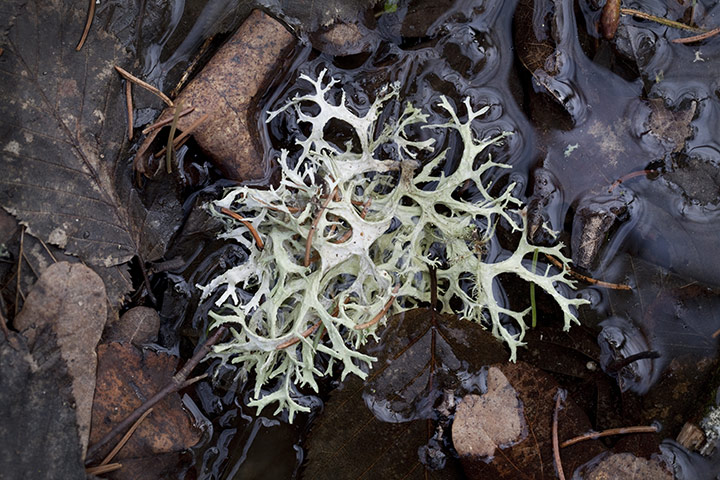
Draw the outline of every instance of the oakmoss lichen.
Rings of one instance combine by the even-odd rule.
[[[447,123],[427,124],[428,116],[408,102],[399,118],[378,124],[384,106],[398,98],[398,86],[386,87],[363,115],[357,112],[342,93],[340,102],[334,102],[337,80],[326,80],[324,70],[316,80],[302,74],[301,80],[310,83],[310,93],[292,98],[281,109],[269,113],[268,121],[290,108],[309,134],[296,140],[301,150],[295,159],[284,150],[278,160],[282,178],[278,188],[235,187],[212,206],[212,211],[229,208],[254,227],[265,245],[260,249],[244,223],[225,216],[229,229],[223,236],[241,243],[249,252],[249,259],[202,286],[203,298],[220,288],[222,292],[215,302],[223,313],[211,313],[215,325],[229,324],[233,338],[215,348],[213,355],[239,366],[241,374],[254,374],[253,405],[259,408],[277,402],[279,410],[288,409],[291,422],[296,412],[309,410],[297,401],[297,386],[308,386],[317,391],[317,380],[339,363],[342,376],[352,373],[364,378],[373,358],[358,351],[385,317],[430,300],[429,266],[436,266],[443,312],[455,311],[463,318],[489,326],[496,337],[507,343],[513,361],[527,327],[525,320],[531,308],[515,311],[493,295],[493,285],[501,274],[512,273],[544,290],[561,308],[566,330],[576,319],[574,308],[586,301],[563,295],[573,285],[564,272],[531,273],[530,260],[536,249],[568,263],[559,245],[552,247],[532,246],[526,240],[526,223],[519,200],[512,195],[513,184],[498,189],[482,181],[489,169],[511,167],[491,161],[485,149],[504,140],[510,132],[478,140],[471,124],[490,107],[475,109],[465,98],[462,117],[444,96],[439,105],[448,118]],[[452,173],[442,173],[448,150],[434,152],[435,139],[412,140],[409,130],[430,129],[431,137],[455,131],[464,148]],[[489,264],[483,246],[491,242],[500,219],[521,235],[515,251]],[[340,148],[325,138],[326,127],[331,120],[350,127],[354,139]],[[322,371],[315,357],[319,352],[331,359]],[[436,251],[440,250],[446,261],[440,266]],[[238,288],[248,293],[243,301],[238,295]],[[421,165],[419,154],[431,159]]]

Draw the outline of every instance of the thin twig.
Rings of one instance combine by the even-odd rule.
[[[173,140],[172,146],[173,150],[177,150],[189,137],[190,134],[202,123],[209,117],[209,113],[206,113],[198,119],[179,135],[175,138]],[[162,148],[162,150],[155,154],[155,158],[159,158],[167,152],[167,146]]]
[[[168,136],[166,151],[166,170],[168,174],[172,173],[171,162],[174,152],[173,144],[179,118],[179,112],[180,114],[182,99],[179,104],[174,107],[175,108],[172,122],[170,126],[170,132]]]
[[[321,325],[323,321],[319,321],[313,325],[302,333],[301,333],[300,337],[296,337],[286,341],[282,343],[275,347],[276,350],[281,350],[291,346],[299,342],[301,337],[306,338],[317,330]]]
[[[103,460],[98,466],[108,465],[110,462],[125,445],[130,438],[138,427],[153,410],[153,408],[150,408],[136,421],[109,454]]]
[[[46,244],[42,239],[38,238],[38,239],[43,247],[54,262],[54,263],[58,263],[58,261],[49,248]]]
[[[689,37],[674,39],[671,41],[674,43],[683,44],[696,42],[701,41],[716,35],[720,33],[720,27],[713,29],[702,34],[697,35]]]
[[[164,388],[154,395],[119,423],[96,443],[89,448],[87,452],[86,463],[90,462],[99,451],[103,447],[114,438],[133,423],[149,409],[169,395],[178,391],[207,376],[203,375],[186,380],[189,374],[205,357],[212,347],[217,343],[227,330],[227,326],[221,325],[212,336],[207,339],[188,362],[184,365],[182,369],[175,374]]]
[[[149,300],[154,304],[156,304],[157,300],[152,291],[152,287],[147,271],[145,267],[145,262],[142,257],[138,256],[138,262],[143,278],[143,279]]]
[[[76,51],[80,51],[82,48],[88,36],[94,17],[96,5],[96,0],[89,0],[89,5],[88,9],[86,22],[84,30],[80,39],[76,47]]]
[[[716,337],[720,336],[720,329],[719,329],[713,333],[711,337],[714,338],[718,338]]]
[[[4,335],[8,342],[9,340],[10,342],[11,334],[7,326],[6,321],[0,310],[0,331],[1,329]]]
[[[122,76],[126,79],[149,91],[154,94],[160,98],[170,107],[174,107],[174,104],[170,98],[165,95],[165,94],[155,87],[139,79],[120,67],[116,65],[114,67],[118,72]]]
[[[264,243],[259,234],[252,224],[237,213],[230,210],[224,207],[222,207],[220,211],[225,214],[230,216],[235,219],[241,222],[245,226],[246,226],[252,235],[259,249],[262,250],[264,247]]]
[[[626,181],[639,176],[645,176],[649,174],[653,174],[657,171],[650,169],[645,169],[647,170],[642,170],[629,173],[629,174],[625,175],[614,182],[609,188],[608,193],[612,192],[617,186]]]
[[[143,129],[142,132],[145,136],[151,131],[165,126],[169,124],[173,121],[173,117],[169,117],[165,119],[152,124]],[[179,117],[182,117],[194,111],[195,107],[191,106],[183,110],[179,113]]]
[[[601,432],[589,432],[570,439],[563,442],[560,446],[562,448],[587,440],[594,440],[602,437],[616,435],[638,433],[656,433],[659,429],[654,426],[634,426],[632,427],[628,427],[608,429]]]
[[[579,273],[566,266],[563,265],[560,261],[549,255],[545,254],[546,257],[557,267],[562,269],[564,268],[569,274],[578,279],[587,283],[601,287],[618,290],[630,291],[633,289],[629,285],[612,283],[594,279]]]
[[[385,316],[391,307],[395,299],[400,286],[398,284],[393,290],[393,295],[386,303],[383,309],[372,319],[362,324],[355,325],[354,329],[358,330],[362,330],[367,328],[377,323],[381,319]]]
[[[558,420],[559,412],[563,395],[560,394],[560,390],[557,391],[555,407],[553,412],[552,435],[553,454],[557,470],[558,476],[560,480],[565,480],[564,472],[561,461],[558,438]]]
[[[325,200],[314,220],[309,232],[308,237],[306,243],[306,249],[305,253],[304,266],[306,267],[310,265],[310,255],[312,242],[315,231],[324,211],[327,207],[332,199],[334,198],[337,191],[337,185],[330,194]]]
[[[21,269],[23,256],[24,240],[24,234],[25,228],[24,225],[21,229],[20,243],[19,250],[17,272],[16,292],[15,301],[15,316],[17,316],[18,312],[19,297],[22,296],[24,297],[21,292]]]
[[[663,25],[699,33],[705,32],[705,30],[674,21],[633,9],[621,8],[619,13],[626,15],[630,15],[647,20],[653,21]]]
[[[126,80],[126,87],[125,91],[126,95],[126,102],[128,118],[128,139],[132,141],[133,135],[133,131],[134,127],[133,122],[134,121],[132,93],[132,86],[131,82]]]

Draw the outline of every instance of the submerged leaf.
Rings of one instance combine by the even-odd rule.
[[[458,465],[450,460],[444,469],[437,471],[425,468],[418,455],[418,449],[430,447],[439,456],[447,457],[450,453],[436,445],[437,439],[429,445],[430,438],[436,435],[440,417],[449,415],[457,398],[468,392],[479,393],[482,366],[505,360],[507,354],[501,344],[478,325],[461,321],[453,315],[440,315],[426,309],[416,309],[390,319],[378,342],[371,341],[365,351],[378,356],[377,366],[365,382],[356,377],[349,377],[340,389],[333,392],[323,412],[314,424],[308,445],[308,463],[305,472],[306,478],[422,478],[424,470],[433,478],[458,478]],[[437,407],[442,398],[444,406]]]

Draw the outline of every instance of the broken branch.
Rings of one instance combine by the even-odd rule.
[[[590,432],[570,439],[563,442],[560,446],[562,448],[587,440],[594,440],[601,437],[624,434],[641,433],[656,433],[659,429],[654,426],[634,426],[632,427],[628,427],[608,429],[601,432]]]

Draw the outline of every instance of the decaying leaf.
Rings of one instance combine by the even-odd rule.
[[[3,165],[3,175],[0,181],[0,205],[28,225],[29,232],[78,256],[90,264],[108,267],[126,262],[139,252],[148,261],[161,255],[170,236],[180,205],[168,205],[149,214],[130,185],[130,176],[126,170],[124,143],[126,112],[120,81],[112,65],[129,63],[129,51],[114,34],[115,30],[132,39],[132,28],[121,28],[118,23],[141,16],[136,12],[107,8],[98,11],[92,36],[80,53],[74,50],[74,39],[79,38],[87,5],[65,0],[39,1],[10,0],[2,6],[7,13],[0,24],[0,43],[4,49],[0,61],[0,95],[4,100],[0,106],[0,123],[4,133],[0,141],[0,160]]]
[[[117,424],[153,395],[161,390],[175,373],[178,358],[167,354],[140,350],[128,343],[110,343],[98,347],[98,360],[97,383],[92,415],[91,443],[95,443]],[[115,459],[152,457],[156,455],[181,451],[194,445],[199,441],[201,433],[192,423],[184,409],[179,395],[175,392],[155,406],[153,411],[138,428],[128,442],[119,452]]]
[[[81,480],[86,478],[82,462],[82,454],[78,436],[70,377],[51,330],[47,328],[39,332],[32,347],[28,347],[23,336],[14,334],[9,343],[0,332],[0,420],[0,477],[4,480],[23,480],[27,479],[50,480],[58,479]]]
[[[137,345],[154,342],[157,338],[160,324],[160,316],[156,310],[148,307],[138,306],[132,308],[123,314],[121,318],[109,325],[104,334],[103,339],[103,343],[118,342],[128,342]]]
[[[487,390],[479,399],[464,397],[462,402],[469,405],[458,407],[452,430],[453,441],[460,456],[466,476],[471,479],[495,478],[512,479],[534,479],[555,478],[552,441],[552,423],[555,399],[559,386],[551,376],[523,362],[512,364],[497,364],[488,369]],[[591,424],[583,412],[569,397],[563,404],[558,423],[558,438],[562,441],[590,430]],[[602,452],[604,448],[596,439],[562,449],[561,456],[565,472],[571,472]]]
[[[441,446],[444,437],[441,416],[447,421],[448,411],[454,408],[455,397],[478,389],[479,373],[482,366],[506,359],[507,355],[501,344],[480,326],[459,320],[451,315],[436,315],[424,308],[391,318],[378,343],[369,345],[367,351],[378,356],[378,362],[365,382],[350,375],[340,389],[333,392],[322,415],[314,425],[308,444],[308,463],[305,472],[306,478],[422,478],[425,472],[432,478],[457,478],[459,466]],[[433,470],[444,465],[445,469]]]
[[[180,93],[175,104],[195,107],[192,112],[179,118],[177,122],[177,130],[184,131],[195,125],[192,134],[199,146],[207,152],[228,178],[239,181],[263,178],[268,170],[257,130],[255,117],[258,98],[277,74],[294,43],[294,37],[281,23],[258,10],[254,10],[234,35],[216,54],[192,82]],[[144,142],[136,156],[135,165],[138,171],[149,175],[155,169],[147,164],[146,154],[160,129],[156,129]],[[173,119],[174,108],[164,110],[158,120]]]
[[[23,309],[15,319],[15,327],[21,331],[31,346],[36,340],[37,332],[46,328],[51,328],[56,336],[62,358],[67,364],[68,373],[72,378],[72,388],[82,451],[86,451],[90,427],[90,422],[95,384],[96,355],[95,350],[103,330],[107,317],[107,303],[104,286],[100,277],[85,265],[60,262],[49,267],[41,276],[26,299]]]

